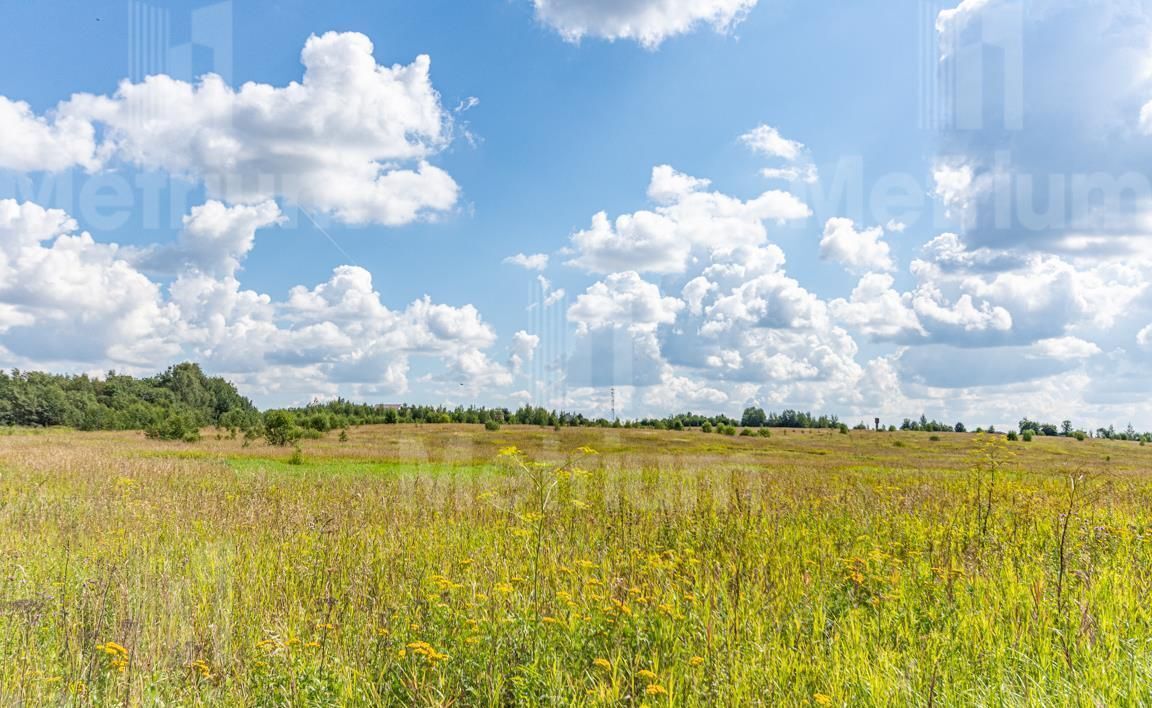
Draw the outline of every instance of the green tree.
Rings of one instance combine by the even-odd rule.
[[[274,410],[267,413],[264,418],[264,436],[267,443],[274,446],[285,447],[296,442],[301,438],[303,431],[296,423],[293,414],[287,411],[279,410]]]
[[[741,423],[741,427],[762,427],[766,425],[767,421],[767,416],[762,408],[756,407],[747,407],[743,412]]]

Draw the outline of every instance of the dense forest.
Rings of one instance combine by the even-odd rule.
[[[141,378],[110,372],[102,379],[80,374],[73,376],[14,370],[10,373],[0,372],[0,425],[39,426],[67,426],[82,430],[144,430],[156,437],[184,437],[200,427],[215,426],[248,429],[259,425],[262,416],[251,402],[239,394],[233,384],[222,378],[206,376],[197,364],[182,362],[153,377]]]

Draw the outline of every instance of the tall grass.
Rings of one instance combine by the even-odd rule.
[[[0,438],[0,705],[363,705],[585,704],[772,705],[1139,704],[1152,694],[1152,481],[1143,473],[1151,458],[1138,446],[1101,441],[1048,440],[1012,446],[957,434],[932,443],[922,434],[777,432],[771,439],[680,433],[502,430],[428,429],[354,429],[349,439],[305,442],[300,465],[285,464],[291,453],[227,440],[172,446],[128,434],[19,434]]]

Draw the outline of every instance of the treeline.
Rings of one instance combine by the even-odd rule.
[[[962,433],[967,432],[967,428],[962,422],[958,422],[952,425],[934,420],[928,420],[926,416],[922,415],[919,420],[904,418],[899,430],[910,431],[939,432],[953,432]],[[988,432],[995,432],[994,427]]]
[[[247,429],[260,424],[260,413],[248,399],[239,394],[233,384],[222,378],[206,376],[197,364],[183,363],[171,367],[161,374],[143,379],[110,371],[103,379],[82,375],[60,375],[16,370],[0,373],[0,425],[37,427],[66,426],[82,430],[145,430],[157,437],[189,437],[201,427],[216,426]]]
[[[661,417],[622,421],[525,405],[515,410],[506,408],[366,404],[340,399],[262,413],[225,378],[206,376],[198,364],[185,362],[154,376],[139,378],[110,371],[104,378],[14,370],[0,373],[0,425],[38,427],[65,426],[83,430],[143,430],[153,438],[196,440],[201,428],[213,426],[250,439],[266,434],[268,428],[287,430],[293,436],[373,424],[481,424],[492,430],[506,424],[548,427],[608,427],[735,432],[735,428],[849,429],[834,415],[819,415],[791,409],[771,413],[754,406],[746,407],[738,420],[723,414],[709,416],[688,412]],[[1152,433],[1136,431],[1130,423],[1122,432],[1111,426],[1090,431],[1075,428],[1069,419],[1057,425],[1025,418],[1018,422],[1019,434],[1029,440],[1033,436],[1091,437],[1152,443]],[[964,423],[947,424],[922,416],[918,419],[904,418],[899,430],[967,433]],[[854,427],[859,430],[872,428],[863,421]],[[998,432],[992,426],[986,432]]]
[[[1059,426],[1055,424],[1030,420],[1024,417],[1018,424],[1020,434],[1029,436],[1070,437],[1081,439],[1088,437],[1146,443],[1152,443],[1152,433],[1144,432],[1138,432],[1130,422],[1124,431],[1117,431],[1114,426],[1096,428],[1095,435],[1090,431],[1076,428],[1070,420],[1063,420]]]
[[[603,418],[593,419],[578,413],[570,413],[525,405],[514,411],[500,407],[453,407],[401,404],[395,405],[356,403],[341,399],[323,402],[317,401],[302,407],[278,409],[290,415],[297,425],[307,429],[323,432],[336,429],[363,425],[416,424],[482,424],[490,427],[508,424],[521,425],[581,427],[595,426],[610,427],[613,422]]]
[[[642,418],[634,420],[610,420],[604,417],[592,418],[582,414],[551,410],[525,405],[514,411],[506,408],[468,407],[451,408],[415,405],[382,405],[354,403],[341,398],[332,401],[312,403],[302,407],[280,409],[290,415],[295,423],[303,428],[323,432],[352,426],[382,424],[483,424],[488,426],[508,424],[548,427],[607,427],[681,430],[687,428],[716,429],[731,427],[760,428],[791,428],[832,429],[845,427],[836,416],[814,415],[808,412],[789,410],[778,413],[766,413],[760,408],[747,408],[739,420],[722,414],[708,416],[689,412],[657,418]]]
[[[755,427],[817,429],[824,429],[839,428],[843,426],[836,416],[821,415],[817,417],[807,412],[791,410],[785,410],[780,413],[766,413],[763,409],[756,407],[749,407],[744,410],[740,424],[744,427]]]

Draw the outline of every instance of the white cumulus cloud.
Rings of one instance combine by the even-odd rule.
[[[591,272],[606,273],[632,270],[640,272],[681,273],[687,269],[694,256],[710,257],[767,243],[766,221],[782,222],[807,218],[812,213],[807,205],[788,192],[772,190],[746,201],[715,191],[706,191],[709,181],[687,176],[664,164],[653,169],[649,195],[658,205],[652,210],[643,210],[619,216],[613,222],[604,211],[595,215],[590,228],[576,233],[571,238],[575,256],[568,263]]]
[[[73,165],[112,169],[119,161],[203,181],[210,197],[233,203],[255,203],[282,197],[350,223],[405,224],[449,210],[456,204],[459,189],[450,174],[428,162],[450,142],[451,122],[430,79],[430,58],[421,54],[411,64],[377,65],[372,42],[361,33],[330,33],[309,38],[302,52],[303,80],[281,87],[249,82],[235,89],[212,73],[191,84],[162,74],[150,76],[140,83],[122,82],[113,96],[78,94],[61,104],[51,119],[32,115],[24,105],[0,99],[0,128],[5,128],[5,144],[0,146],[0,166],[23,170],[58,170]],[[103,138],[93,146],[95,129]]]
[[[522,268],[529,270],[541,271],[546,270],[550,260],[548,255],[543,253],[531,254],[518,253],[512,256],[506,257],[503,262],[507,264],[515,265]]]
[[[881,271],[890,271],[895,269],[895,265],[891,257],[889,245],[883,241],[884,231],[881,227],[858,230],[851,219],[843,218],[832,218],[826,222],[820,245],[821,257],[839,263],[854,272]]]
[[[726,32],[737,23],[756,5],[758,0],[533,0],[538,18],[556,30],[568,41],[578,42],[586,36],[612,40],[626,39],[633,40],[650,49],[654,49],[670,37],[687,33],[702,25],[708,25],[720,32]]]

